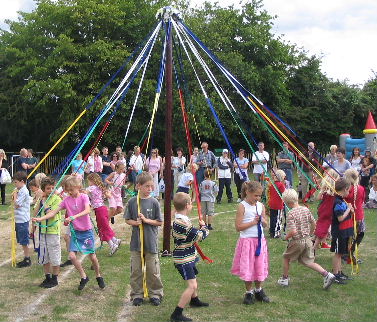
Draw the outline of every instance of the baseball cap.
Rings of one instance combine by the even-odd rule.
[[[228,153],[228,149],[223,149],[222,153]]]

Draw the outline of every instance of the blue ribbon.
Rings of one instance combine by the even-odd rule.
[[[262,234],[261,217],[258,213],[257,207],[257,203],[256,206],[256,212],[257,216],[259,216],[259,220],[257,225],[258,233],[258,245],[256,250],[255,251],[255,256],[259,256],[261,252],[261,244]]]

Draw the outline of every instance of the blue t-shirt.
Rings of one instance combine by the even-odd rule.
[[[235,172],[238,174],[240,174],[240,177],[243,178],[245,177],[247,181],[248,179],[248,175],[247,170],[249,169],[241,169],[236,166],[235,168]],[[249,162],[249,161],[245,156],[242,160],[238,157],[234,160],[236,160],[236,165],[237,163],[240,167],[241,166]],[[241,171],[242,173],[239,172]]]
[[[81,160],[74,160],[72,163],[72,171],[73,173],[77,173],[81,175],[84,175],[84,170],[87,163],[85,161]]]

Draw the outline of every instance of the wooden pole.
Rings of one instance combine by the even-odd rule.
[[[166,103],[165,126],[165,160],[164,179],[165,183],[164,204],[164,216],[163,239],[163,255],[168,256],[170,255],[170,244],[171,222],[171,198],[173,186],[171,166],[172,166],[171,160],[172,154],[172,121],[173,99],[172,76],[172,29],[170,29],[167,42],[166,51],[166,71],[165,75],[166,79]]]

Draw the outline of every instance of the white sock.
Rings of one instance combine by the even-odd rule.
[[[111,240],[107,241],[107,242],[111,248],[112,247],[114,246],[114,242]]]
[[[260,288],[257,289],[256,287],[254,291],[256,293],[258,293],[262,290],[261,286]]]
[[[251,291],[246,291],[246,294],[253,294],[253,290],[249,290]]]
[[[116,237],[112,237],[112,239],[111,239],[113,243],[116,243],[117,242],[117,238]]]

